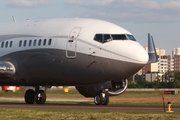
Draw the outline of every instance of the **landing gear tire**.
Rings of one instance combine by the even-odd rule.
[[[97,95],[94,97],[94,103],[97,105],[108,105],[109,101],[109,97],[108,94],[104,93],[101,93]]]
[[[45,90],[40,90],[40,86],[35,86],[35,88],[34,86],[35,90],[31,89],[27,90],[24,96],[24,97],[26,104],[34,104],[35,101],[36,103],[37,104],[44,104],[46,101],[46,91],[47,87],[45,87]]]
[[[109,97],[108,94],[104,93],[102,93],[102,105],[108,105],[109,101]]]
[[[36,104],[44,104],[46,101],[46,94],[44,90],[39,90],[38,94],[36,96]]]
[[[99,94],[95,96],[94,99],[94,103],[97,105],[101,105],[102,103],[102,94]]]
[[[35,91],[31,89],[30,89],[28,90],[27,90],[24,97],[25,99],[26,104],[34,104],[35,100]]]

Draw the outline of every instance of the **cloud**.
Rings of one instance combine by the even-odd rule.
[[[179,9],[180,9],[180,1],[172,1],[168,2],[164,3],[163,2],[162,7],[166,8]]]
[[[167,0],[159,2],[155,0],[102,0],[76,0],[64,0],[65,5],[76,6],[82,7],[86,10],[81,11],[80,14],[82,16],[88,17],[87,16],[91,17],[108,18],[106,19],[110,18],[122,20],[131,21],[143,21],[141,22],[156,21],[175,22],[180,21],[180,1],[173,0],[167,1]]]
[[[83,0],[65,0],[63,1],[67,4],[79,4],[83,3]]]
[[[44,6],[53,5],[54,3],[54,1],[52,0],[49,1],[45,0],[35,0],[37,1],[33,0],[11,0],[11,1],[6,3],[6,6],[9,7],[33,7]]]

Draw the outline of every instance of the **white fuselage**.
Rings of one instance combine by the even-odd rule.
[[[124,40],[119,39],[113,40],[113,35],[123,35],[127,36],[128,35],[132,36],[132,34],[126,30],[114,24],[107,22],[99,20],[91,19],[70,19],[65,18],[61,19],[55,19],[39,21],[32,21],[20,22],[12,23],[0,24],[1,31],[0,32],[0,62],[6,61],[12,63],[14,70],[14,74],[3,74],[3,72],[0,72],[2,79],[0,78],[0,84],[25,85],[78,85],[98,83],[111,80],[125,79],[132,75],[136,72],[146,64],[148,60],[148,54],[140,44],[136,41],[128,39]],[[105,35],[109,36],[110,35],[112,39],[106,39],[110,41],[102,42],[95,40],[95,35],[102,35],[105,40]],[[4,75],[8,77],[8,79],[3,79]]]

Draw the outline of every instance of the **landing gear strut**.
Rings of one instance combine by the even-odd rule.
[[[94,103],[97,105],[108,105],[109,101],[109,97],[107,93],[101,93],[97,95],[94,97]]]
[[[24,97],[26,104],[34,104],[35,101],[36,103],[37,104],[44,104],[46,101],[46,92],[44,91],[46,91],[47,87],[45,87],[45,90],[41,90],[40,91],[40,86],[36,86],[38,87],[35,87],[35,90],[31,89],[27,90]]]

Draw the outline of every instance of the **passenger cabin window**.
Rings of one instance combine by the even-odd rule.
[[[38,42],[38,46],[42,45],[41,44],[41,38]]]
[[[49,45],[51,45],[52,41],[52,39],[49,39],[48,44]]]
[[[45,47],[46,43],[46,39],[44,39],[43,44]]]
[[[20,40],[19,43],[19,47],[23,47],[30,46],[28,47],[33,46],[37,46],[35,45],[39,46],[43,46],[42,45],[44,46],[47,45],[51,45],[52,43],[52,39],[43,39],[45,40],[41,39],[38,40],[36,39],[32,40]],[[3,41],[1,42],[0,43],[0,47],[3,48],[8,48],[9,46],[9,48],[13,47],[13,41]],[[107,35],[106,38],[109,38]]]
[[[12,47],[13,42],[11,40],[10,43],[9,47]]]
[[[4,42],[1,43],[1,48],[5,47],[4,46]]]
[[[8,40],[5,45],[6,49],[8,46]]]
[[[27,42],[25,39],[23,47],[24,46],[25,47],[26,46],[26,42]]]
[[[32,42],[32,40],[29,41],[29,46],[31,46]]]
[[[19,47],[21,47],[22,43],[22,41],[19,42]]]
[[[52,39],[43,39],[45,40],[41,39],[38,40],[36,39],[32,40],[20,40],[19,43],[19,47],[23,47],[22,46],[24,47],[29,46],[29,47],[33,45],[34,46],[38,45],[36,46],[42,46],[43,44],[43,46],[47,45],[51,45],[52,43]],[[13,41],[3,41],[0,43],[0,47],[3,48],[9,48],[7,47],[11,48],[13,45]],[[110,37],[108,35],[104,37],[108,39]]]
[[[33,45],[36,46],[36,41],[35,39]]]

